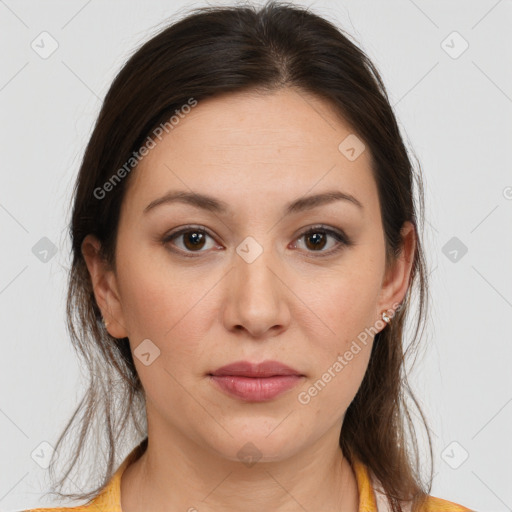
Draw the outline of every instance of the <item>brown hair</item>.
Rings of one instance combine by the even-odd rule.
[[[376,335],[366,373],[357,394],[347,410],[340,436],[340,446],[350,462],[356,457],[366,465],[380,481],[394,512],[403,511],[399,501],[412,500],[416,505],[430,492],[432,479],[432,444],[425,418],[408,384],[405,368],[407,352],[416,353],[424,326],[428,295],[426,269],[413,190],[415,180],[418,188],[420,214],[424,207],[421,173],[415,173],[405,147],[381,77],[365,53],[336,25],[304,8],[283,2],[270,2],[259,8],[248,5],[197,8],[150,39],[132,55],[114,80],[106,96],[85,152],[74,190],[71,225],[72,257],[67,300],[68,328],[74,345],[89,370],[88,389],[57,442],[57,451],[76,423],[80,426],[78,441],[73,447],[67,470],[58,483],[59,490],[76,464],[96,420],[106,442],[107,462],[101,469],[101,485],[87,492],[65,494],[56,492],[61,497],[83,499],[95,496],[115,472],[119,448],[147,435],[143,389],[135,368],[127,338],[115,339],[104,329],[80,246],[87,234],[95,234],[102,243],[102,255],[115,271],[115,247],[120,208],[130,176],[120,179],[100,199],[97,192],[132,156],[153,131],[185,103],[236,91],[270,92],[286,87],[293,87],[326,100],[364,142],[372,156],[372,171],[377,184],[386,245],[386,264],[391,265],[400,253],[403,241],[400,229],[407,220],[414,224],[418,235],[409,289],[390,325]],[[426,430],[430,455],[430,476],[426,485],[420,472],[417,439],[406,400],[411,397]],[[404,328],[414,288],[418,290],[418,303],[414,334],[405,351],[402,342]],[[97,436],[90,448],[100,446]],[[55,453],[50,465],[53,472]]]

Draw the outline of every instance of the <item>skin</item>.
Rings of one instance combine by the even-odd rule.
[[[324,100],[290,88],[269,94],[237,93],[201,101],[141,162],[133,174],[122,207],[116,251],[117,272],[113,272],[98,256],[99,242],[90,234],[82,245],[97,301],[113,337],[129,337],[132,352],[147,338],[161,351],[148,367],[133,357],[146,394],[149,442],[147,452],[124,472],[120,486],[123,512],[187,510],[239,512],[241,502],[245,511],[357,511],[359,498],[355,476],[338,444],[345,412],[363,380],[371,351],[372,337],[356,356],[305,406],[298,401],[299,392],[309,389],[366,328],[384,329],[381,313],[402,302],[408,287],[416,239],[412,223],[403,226],[404,244],[402,254],[386,272],[384,235],[376,185],[372,175],[368,148],[352,162],[337,149],[341,141],[353,131]],[[279,360],[306,375],[299,385],[268,402],[250,403],[228,396],[211,384],[207,374],[219,367],[238,360],[262,361],[268,359]],[[183,203],[165,204],[143,214],[144,207],[171,189],[208,194],[228,203],[233,213],[226,215],[214,214]],[[291,200],[329,190],[338,190],[354,195],[363,205],[363,210],[347,201],[338,201],[284,217],[283,208]],[[302,234],[316,224],[344,232],[354,243],[332,252],[340,244],[330,235],[319,249]],[[204,227],[210,234],[197,250],[182,236],[163,244],[164,235],[190,224]],[[235,251],[248,235],[254,238],[264,251],[250,264]],[[262,458],[249,468],[236,454],[249,441],[257,447]]]

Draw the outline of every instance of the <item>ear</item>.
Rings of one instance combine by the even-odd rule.
[[[387,270],[383,279],[379,298],[377,315],[380,319],[383,310],[389,310],[387,315],[392,316],[397,308],[404,298],[409,286],[410,278],[416,247],[417,234],[413,223],[406,221],[401,228],[401,233],[403,241],[401,252],[397,259]]]
[[[91,235],[87,235],[82,242],[81,250],[85,260],[91,279],[94,293],[96,301],[100,309],[104,319],[108,324],[107,330],[112,337],[119,338],[128,337],[128,333],[125,327],[126,324],[123,316],[122,305],[118,291],[116,275],[112,269],[108,266],[106,261],[100,256],[100,250],[101,244],[95,236]]]

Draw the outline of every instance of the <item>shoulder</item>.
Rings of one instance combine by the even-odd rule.
[[[477,512],[473,510],[457,503],[430,495],[424,497],[422,502],[417,504],[414,512]],[[373,474],[371,474],[372,488],[374,494],[375,502],[370,501],[372,505],[368,510],[374,512],[391,512],[391,507],[379,481]],[[402,502],[402,505],[404,512],[413,512],[412,506],[411,502]]]
[[[25,509],[17,512],[91,512],[93,509],[91,505],[85,504],[87,505],[83,505],[72,507],[65,507],[47,508],[43,508]],[[96,512],[101,512],[101,509],[96,508],[95,508]]]
[[[114,508],[110,509],[97,502],[97,499],[93,499],[93,500],[81,505],[65,507],[66,506],[58,507],[37,508],[29,509],[25,509],[17,512],[100,512],[108,510],[110,512],[114,512]]]
[[[110,500],[108,500],[104,493],[101,493],[89,501],[81,505],[53,507],[27,509],[21,510],[18,512],[122,512],[120,506],[118,506]]]
[[[472,509],[466,507],[460,504],[454,502],[428,495],[422,503],[418,505],[414,512],[477,512]],[[376,496],[376,507],[371,509],[373,512],[391,512],[391,508],[387,500],[382,493],[378,493]],[[413,512],[412,506],[410,502],[403,502],[402,505],[404,512]]]
[[[122,512],[120,500],[120,481],[122,473],[131,461],[134,456],[138,454],[138,450],[142,444],[140,444],[126,457],[110,480],[104,485],[98,493],[85,503],[78,505],[65,506],[52,508],[51,507],[20,510],[19,512]]]
[[[356,478],[360,497],[359,510],[367,512],[391,512],[391,508],[387,497],[378,478],[375,475],[365,464],[355,456],[351,462]],[[443,499],[428,495],[416,508],[416,512],[475,512],[475,511],[462,505]],[[412,504],[409,502],[403,502],[402,507],[405,512],[412,512]]]
[[[443,499],[432,496],[428,496],[426,500],[420,509],[419,508],[420,512],[475,512],[474,510],[453,502]]]
[[[25,509],[17,512],[88,512],[92,510],[91,508],[85,505],[86,506],[70,507],[45,508]]]

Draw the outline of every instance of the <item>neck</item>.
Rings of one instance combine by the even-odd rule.
[[[129,512],[183,510],[192,512],[239,511],[242,503],[245,512],[259,512],[264,509],[279,512],[321,510],[327,512],[358,512],[359,498],[355,476],[350,465],[339,447],[320,440],[305,450],[284,460],[259,462],[252,464],[229,460],[190,441],[178,440],[173,436],[149,436],[149,440],[158,439],[163,442],[149,442],[146,450],[142,456],[126,468],[121,479],[121,499],[123,512]]]

